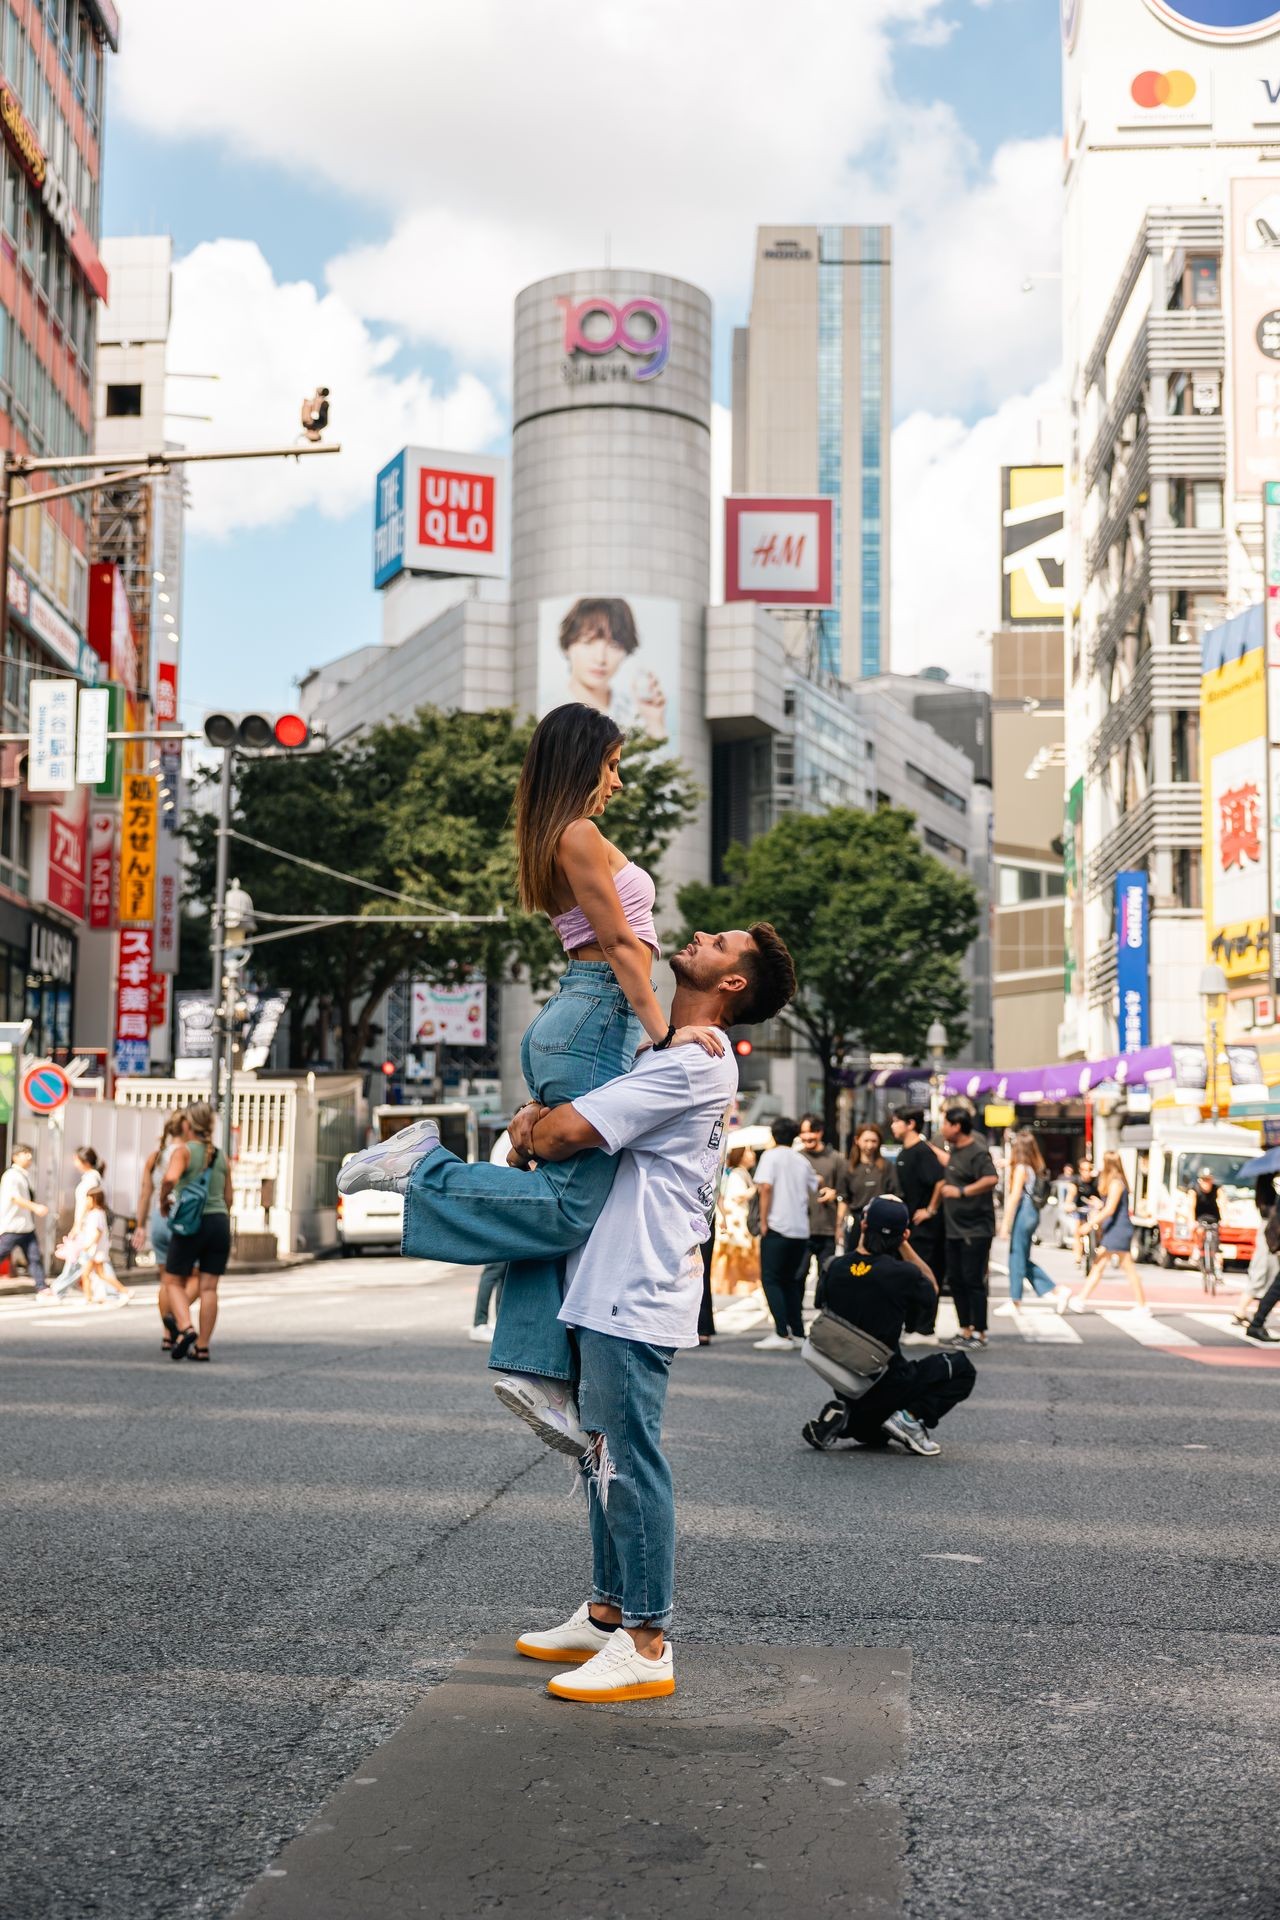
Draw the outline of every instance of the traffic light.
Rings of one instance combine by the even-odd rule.
[[[309,722],[301,715],[294,713],[275,715],[258,712],[215,711],[206,714],[203,729],[206,740],[212,747],[258,751],[275,748],[293,751],[305,748],[312,738]]]
[[[753,1044],[749,1039],[743,1038],[735,1042],[735,1051],[737,1055],[744,1058],[750,1056],[753,1051]]]

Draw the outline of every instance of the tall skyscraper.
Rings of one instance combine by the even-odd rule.
[[[815,665],[851,681],[889,671],[889,535],[891,231],[887,226],[825,226],[758,228],[749,325],[735,330],[733,352],[733,492],[766,495],[828,494],[835,502],[834,608],[811,621],[800,615],[785,616],[789,629],[802,622],[816,639]]]

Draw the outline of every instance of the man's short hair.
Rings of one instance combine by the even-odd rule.
[[[902,1107],[895,1110],[893,1118],[906,1125],[913,1127],[918,1131],[923,1132],[924,1128],[925,1116],[922,1109],[910,1107]]]
[[[771,924],[762,922],[749,927],[748,932],[752,945],[742,955],[741,968],[747,975],[748,985],[740,994],[733,1010],[733,1024],[760,1024],[776,1016],[794,996],[797,986],[795,967],[787,947]]]
[[[806,1128],[819,1133],[824,1133],[825,1129],[823,1117],[809,1111],[800,1116],[799,1126],[802,1131]]]
[[[775,1146],[782,1148],[791,1147],[798,1135],[799,1127],[796,1121],[788,1117],[777,1117],[769,1123]]]
[[[973,1132],[974,1116],[968,1108],[960,1106],[954,1106],[946,1110],[944,1117],[947,1123],[957,1127],[964,1132],[969,1133]]]
[[[34,1151],[32,1147],[25,1143],[17,1143],[12,1150],[11,1159],[15,1158],[19,1155],[23,1155],[30,1158],[34,1158]]]

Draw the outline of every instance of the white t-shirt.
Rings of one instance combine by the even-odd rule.
[[[761,1155],[754,1176],[757,1186],[768,1184],[771,1188],[767,1219],[767,1228],[785,1237],[809,1239],[809,1197],[819,1186],[818,1176],[806,1157],[790,1148],[772,1147]]]
[[[11,1164],[0,1179],[0,1233],[27,1233],[33,1231],[36,1223],[33,1215],[28,1208],[14,1204],[18,1200],[30,1200],[32,1196],[27,1172]]]
[[[559,1318],[572,1326],[669,1348],[695,1346],[703,1280],[700,1244],[709,1237],[727,1109],[738,1088],[737,1060],[730,1048],[713,1058],[695,1044],[641,1054],[631,1072],[572,1102],[579,1114],[597,1130],[608,1153],[621,1155],[613,1187],[587,1244],[568,1258],[568,1288]]]

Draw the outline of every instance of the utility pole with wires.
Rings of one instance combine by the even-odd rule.
[[[312,729],[301,715],[215,712],[206,716],[203,738],[222,752],[215,857],[215,892],[212,914],[212,983],[214,1014],[211,1047],[211,1103],[221,1114],[221,1145],[232,1158],[234,1065],[239,993],[245,968],[255,950],[278,941],[345,925],[501,925],[507,917],[501,909],[491,915],[463,915],[256,838],[232,826],[234,756],[237,752],[290,754],[313,747]],[[247,893],[230,876],[230,845],[233,841],[295,866],[344,883],[413,912],[329,914],[316,913],[274,914],[255,908]],[[271,930],[258,932],[258,923],[268,924]]]

